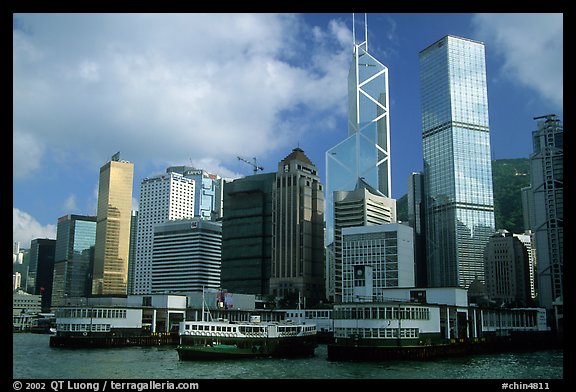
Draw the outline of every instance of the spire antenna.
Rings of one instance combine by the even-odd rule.
[[[366,51],[368,51],[368,37],[367,20],[367,13],[365,13],[365,19],[364,23],[365,31],[365,41]]]
[[[353,39],[353,43],[354,47],[356,45],[355,28],[355,15],[353,12],[352,16],[353,22],[352,27]]]

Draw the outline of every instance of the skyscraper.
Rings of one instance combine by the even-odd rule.
[[[48,312],[51,306],[52,286],[53,282],[54,262],[56,239],[37,238],[31,241],[30,250],[30,259],[27,286],[28,284],[28,293],[41,296],[41,301],[42,311]]]
[[[273,185],[276,180],[276,173],[263,173],[244,177],[224,184],[224,206],[222,224],[222,246],[221,279],[222,288],[229,292],[248,294],[266,295],[270,294],[270,285],[272,241],[272,197]]]
[[[118,295],[122,296],[127,294],[130,235],[133,177],[134,165],[128,161],[120,160],[120,153],[115,153],[111,160],[100,168],[96,231],[96,238],[92,287],[92,295]]]
[[[553,114],[536,118],[538,129],[533,132],[533,152],[530,156],[531,173],[532,209],[533,224],[532,231],[534,233],[537,258],[537,278],[539,290],[539,302],[541,306],[552,309],[555,302],[563,302],[563,125],[556,115]]]
[[[325,236],[326,256],[327,297],[332,298],[334,294],[333,280],[331,277],[335,272],[328,269],[334,265],[334,215],[334,191],[353,191],[359,178],[387,197],[392,196],[391,185],[388,77],[388,69],[368,52],[367,25],[365,17],[364,26],[364,41],[357,43],[353,20],[353,55],[348,77],[348,137],[326,152],[326,208],[325,212],[326,230]]]
[[[166,170],[167,174],[173,172],[182,174],[184,177],[193,179],[195,184],[194,193],[194,216],[203,219],[215,220],[222,217],[222,210],[223,188],[224,181],[220,176],[210,173],[205,170],[187,166],[173,166]]]
[[[490,236],[495,231],[490,146],[490,137],[486,81],[485,50],[483,43],[464,38],[447,35],[419,53],[423,136],[424,179],[427,269],[429,287],[451,286],[467,288],[474,279],[484,280],[484,267],[483,252]]]
[[[324,274],[324,232],[323,219],[324,205],[323,188],[315,166],[300,148],[296,148],[279,163],[273,193],[273,209],[272,268],[270,282],[270,292],[278,298],[298,297],[305,298],[307,304],[311,305],[316,304],[325,298]]]
[[[203,291],[203,289],[220,289],[221,241],[221,223],[198,218],[169,221],[154,226],[154,245],[153,243],[151,289],[152,293]]]
[[[140,196],[137,226],[135,264],[132,270],[134,276],[130,294],[150,294],[152,290],[152,257],[154,233],[154,226],[172,220],[194,218],[194,207],[195,183],[193,179],[185,177],[180,173],[168,169],[166,173],[149,178],[144,178],[140,184]]]
[[[59,306],[65,297],[79,297],[88,296],[91,292],[91,279],[94,256],[94,251],[96,236],[96,217],[70,214],[58,218],[53,282],[52,295],[52,306]]]
[[[424,198],[423,183],[424,185],[423,173],[419,172],[412,172],[409,177],[407,197],[408,223],[414,230],[414,255],[415,281],[416,287],[427,287],[426,247],[425,244],[425,227],[424,204]]]

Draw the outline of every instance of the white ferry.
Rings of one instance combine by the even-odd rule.
[[[298,357],[313,356],[317,345],[316,337],[317,333],[315,324],[299,324],[291,322],[260,322],[260,316],[251,316],[251,320],[247,322],[233,322],[223,319],[219,319],[211,321],[185,321],[180,323],[179,328],[180,341],[177,350],[180,360],[190,360],[263,357]]]

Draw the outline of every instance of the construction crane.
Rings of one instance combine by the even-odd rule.
[[[254,174],[257,174],[257,171],[259,170],[263,170],[265,169],[261,166],[258,166],[256,162],[256,158],[255,157],[251,158],[253,159],[253,162],[248,161],[248,160],[238,156],[237,158],[242,161],[252,166],[253,168]]]

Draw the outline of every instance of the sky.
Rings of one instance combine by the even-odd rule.
[[[256,161],[265,173],[277,171],[278,162],[299,146],[317,167],[321,181],[325,183],[325,152],[347,137],[347,76],[352,56],[352,14],[308,13],[303,14],[91,13],[17,13],[13,15],[13,240],[26,249],[34,238],[56,238],[57,218],[69,214],[96,215],[99,169],[118,151],[122,159],[134,163],[133,208],[138,209],[140,180],[162,173],[171,165],[189,165],[231,179],[253,174],[252,166],[237,158]],[[367,13],[368,51],[389,69],[392,196],[398,199],[406,194],[409,174],[423,169],[418,53],[448,33],[485,43],[492,159],[528,158],[532,150],[531,134],[536,128],[535,117],[554,113],[563,121],[563,13]],[[362,38],[364,14],[355,14],[357,37]]]

